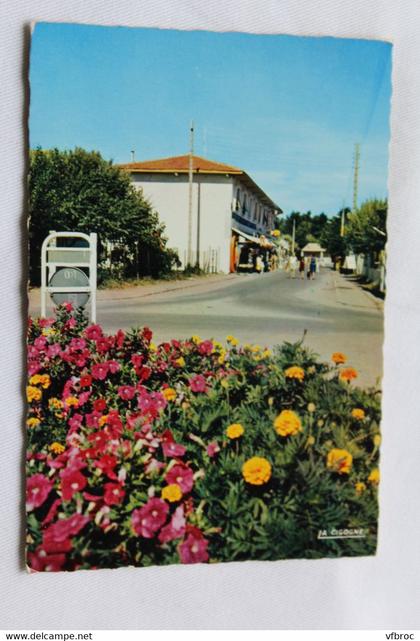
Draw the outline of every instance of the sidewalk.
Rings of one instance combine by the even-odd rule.
[[[335,290],[336,303],[353,308],[364,309],[372,309],[373,307],[382,312],[384,308],[384,301],[376,297],[372,294],[361,287],[358,283],[351,280],[351,276],[348,277],[336,271],[331,272]]]

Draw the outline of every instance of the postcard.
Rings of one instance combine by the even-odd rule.
[[[383,309],[386,292],[387,183],[392,46],[383,41],[113,27],[39,22],[33,28],[30,62],[29,269],[26,498],[28,571],[35,572],[259,560],[314,559],[375,555],[377,543],[383,323]]]

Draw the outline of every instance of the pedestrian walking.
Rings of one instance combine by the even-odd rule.
[[[305,259],[303,255],[300,257],[299,264],[299,272],[301,280],[305,279],[304,278],[305,272]]]
[[[315,256],[312,255],[310,261],[309,267],[310,275],[311,280],[314,280],[316,271],[317,271],[317,262]]]
[[[289,273],[291,278],[295,279],[298,266],[298,260],[296,256],[297,255],[294,255],[290,257],[289,264]]]

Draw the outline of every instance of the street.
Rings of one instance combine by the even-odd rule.
[[[357,385],[376,385],[382,373],[383,304],[334,271],[325,268],[313,281],[288,278],[286,273],[280,271],[263,274],[236,274],[209,280],[199,279],[191,284],[165,285],[165,291],[149,291],[148,287],[100,291],[98,297],[97,320],[108,332],[146,325],[153,329],[155,342],[176,338],[185,338],[197,334],[203,338],[212,338],[223,341],[231,333],[241,341],[271,347],[284,341],[298,341],[306,328],[305,343],[320,355],[322,359],[329,360],[332,352],[342,350],[348,357],[348,363],[359,371]],[[31,303],[31,313],[38,314],[37,306]]]

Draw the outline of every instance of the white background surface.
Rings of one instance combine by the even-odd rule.
[[[2,0],[0,22],[0,55],[1,91],[0,114],[1,283],[0,456],[1,565],[0,628],[74,629],[215,628],[389,628],[418,628],[420,621],[419,564],[420,310],[420,0],[279,0],[275,1],[165,0],[84,0],[69,2],[62,0],[19,0],[7,3]],[[25,280],[22,256],[25,249],[25,217],[26,83],[27,47],[24,31],[31,20],[58,21],[280,33],[388,39],[394,41],[392,132],[390,171],[389,274],[386,319],[385,363],[380,538],[377,557],[333,560],[236,563],[216,566],[178,566],[162,568],[27,575],[22,567],[22,503],[23,415]]]

